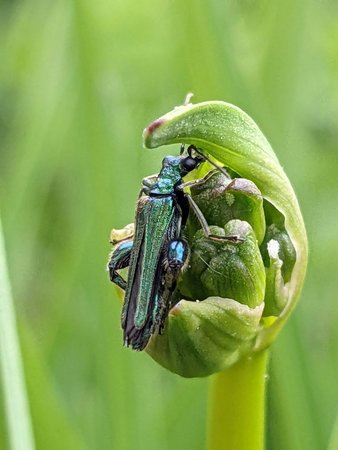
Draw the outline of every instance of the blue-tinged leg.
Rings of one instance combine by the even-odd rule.
[[[143,185],[141,190],[140,195],[143,193],[147,195],[148,195],[152,188],[153,188],[154,184],[158,177],[158,174],[155,174],[144,178],[142,181],[142,185]]]
[[[187,265],[189,257],[189,248],[187,243],[181,239],[177,239],[169,242],[165,251],[163,262],[163,273],[160,292],[157,300],[159,304],[158,312],[154,321],[154,327],[158,327],[160,335],[164,327],[164,319],[167,315],[170,305],[170,301],[173,293],[176,287],[176,282],[180,273]]]
[[[129,239],[125,240],[118,244],[111,254],[110,259],[108,264],[108,268],[110,280],[125,291],[127,283],[116,271],[127,267],[129,264],[131,253],[133,246],[133,239]]]
[[[181,270],[183,270],[188,261],[189,253],[189,249],[187,243],[181,239],[176,239],[178,240],[173,240],[168,243],[167,249],[166,256],[164,260],[164,265],[167,272],[174,274],[176,274],[176,278]]]

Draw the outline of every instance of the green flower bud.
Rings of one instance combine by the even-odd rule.
[[[203,213],[208,223],[222,227],[232,219],[238,219],[249,222],[254,231],[257,239],[260,245],[264,238],[266,226],[263,205],[263,197],[255,184],[249,180],[240,178],[226,178],[223,173],[216,170],[213,174],[206,182],[191,189],[191,193],[195,201]],[[195,220],[196,227],[199,228],[198,222]],[[194,219],[190,217],[190,223]],[[190,225],[192,224],[188,224],[188,233]]]
[[[146,349],[153,359],[166,368],[173,372],[185,377],[196,377],[207,376],[233,364],[238,361],[240,357],[251,351],[258,331],[263,309],[263,304],[255,308],[251,308],[234,300],[217,297],[210,297],[203,301],[197,302],[181,300],[170,312],[170,317],[163,335],[153,336]]]
[[[237,242],[221,242],[205,237],[195,218],[191,215],[184,231],[191,250],[190,263],[185,273],[181,276],[174,294],[175,306],[171,309],[163,335],[153,335],[146,351],[163,366],[176,373],[188,377],[209,375],[232,365],[245,355],[262,350],[271,344],[295,305],[303,283],[307,260],[307,242],[305,230],[297,200],[290,184],[271,147],[253,120],[238,108],[223,102],[206,102],[201,104],[180,106],[148,126],[144,133],[145,145],[150,148],[180,142],[194,145],[204,154],[210,156],[229,169],[229,177],[216,172],[204,183],[191,189],[192,196],[204,215],[214,235],[239,237]]]
[[[253,230],[249,223],[237,219],[227,222],[223,229],[218,227],[210,227],[212,234],[222,236],[238,236],[242,241],[238,243],[213,241],[205,237],[202,230],[197,231],[191,243],[191,255],[188,269],[184,274],[178,288],[183,299],[203,300],[210,296],[217,296],[233,299],[252,308],[260,305],[264,302],[265,286],[265,270],[255,235]]]

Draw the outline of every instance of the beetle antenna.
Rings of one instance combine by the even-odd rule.
[[[189,150],[193,150],[205,160],[207,161],[214,167],[218,170],[224,175],[228,178],[230,178],[229,174],[228,173],[224,167],[222,167],[213,162],[210,158],[203,153],[197,148],[193,145],[190,145],[188,149],[188,154],[189,152]]]

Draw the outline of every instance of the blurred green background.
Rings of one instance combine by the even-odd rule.
[[[268,387],[267,448],[273,450],[325,450],[333,433],[338,401],[338,275],[338,144],[338,3],[333,0],[236,0],[163,0],[98,0],[1,0],[0,5],[0,198],[10,274],[18,319],[36,445],[39,450],[204,449],[207,379],[184,380],[160,368],[147,355],[122,348],[119,322],[120,304],[105,271],[111,229],[132,222],[141,178],[157,171],[163,154],[177,152],[177,147],[153,151],[142,149],[141,131],[150,121],[181,103],[187,91],[195,92],[194,102],[218,99],[237,104],[254,118],[271,142],[298,195],[307,226],[310,244],[310,262],[306,284],[299,306],[272,350]],[[0,449],[9,450],[3,403],[0,393]]]

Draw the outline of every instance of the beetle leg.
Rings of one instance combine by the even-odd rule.
[[[108,268],[110,280],[124,290],[126,289],[126,282],[121,275],[119,275],[117,271],[121,269],[126,268],[129,264],[132,249],[133,245],[133,239],[125,240],[118,244],[111,254],[108,264]]]
[[[158,177],[158,174],[156,174],[143,178],[142,183],[142,187],[139,194],[139,198],[144,194],[148,195],[153,186],[156,181]]]
[[[160,334],[162,333],[164,326],[164,322],[162,318],[167,316],[170,305],[170,301],[172,294],[175,289],[178,276],[187,266],[189,258],[189,248],[187,243],[181,239],[180,239],[170,241],[164,251],[163,262],[163,271],[159,299],[159,310],[155,320],[154,327],[158,328]]]
[[[158,174],[154,174],[143,178],[142,182],[143,186],[150,188],[151,188],[153,184],[154,184],[158,177]]]
[[[188,262],[189,255],[189,251],[188,244],[182,239],[171,240],[168,244],[163,261],[163,263],[167,284],[170,285],[170,278],[176,279],[180,271],[184,270]]]
[[[238,236],[239,235],[227,236],[219,236],[211,234],[209,226],[202,212],[196,203],[193,199],[190,194],[186,193],[185,194],[190,206],[194,212],[197,218],[206,237],[212,240],[219,241],[224,241],[236,243],[243,242],[243,239]]]
[[[202,178],[185,182],[178,185],[176,189],[182,190],[185,188],[189,188],[197,186],[202,184],[205,182],[214,175],[217,170],[218,169],[214,169],[209,172]]]

